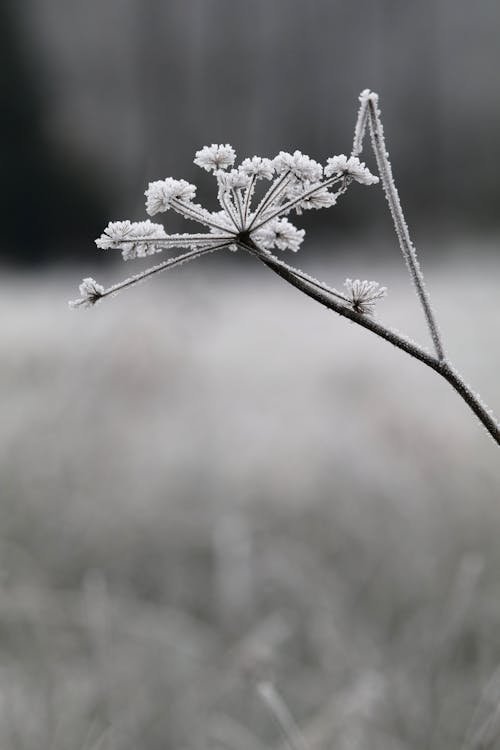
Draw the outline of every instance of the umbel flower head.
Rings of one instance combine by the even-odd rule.
[[[80,287],[80,298],[69,304],[88,308],[98,301],[161,271],[222,249],[243,249],[260,257],[280,262],[271,254],[272,250],[297,252],[306,234],[287,218],[294,212],[298,215],[307,210],[332,207],[354,180],[366,186],[379,181],[356,156],[347,157],[342,155],[329,158],[324,169],[317,161],[297,150],[293,154],[282,151],[273,159],[256,156],[244,159],[239,166],[235,166],[236,154],[229,144],[212,144],[196,152],[194,163],[215,177],[220,210],[210,211],[195,202],[196,186],[182,179],[168,178],[151,182],[145,192],[147,215],[154,217],[172,210],[201,225],[206,230],[198,233],[166,233],[163,225],[149,220],[134,222],[127,220],[110,222],[95,244],[102,250],[119,250],[126,261],[176,249],[181,253],[106,289],[90,278],[85,279]],[[371,314],[376,297],[355,303],[353,296],[331,291],[361,314]],[[253,199],[259,181],[270,183],[258,202]]]
[[[69,303],[71,307],[79,305],[86,307],[91,307],[104,295],[104,287],[96,282],[93,278],[88,277],[83,279],[82,283],[79,285],[80,299]]]
[[[352,280],[348,278],[344,283],[348,298],[354,310],[362,314],[372,314],[375,308],[376,302],[387,295],[387,291],[386,287],[381,287],[377,282],[364,280],[362,281],[358,279]]]

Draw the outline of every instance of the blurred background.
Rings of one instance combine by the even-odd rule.
[[[145,219],[143,192],[149,181],[171,176],[197,181],[201,202],[215,207],[212,179],[192,164],[194,152],[205,144],[230,142],[242,158],[298,148],[319,160],[350,150],[360,90],[377,90],[395,176],[421,258],[450,357],[498,415],[499,308],[500,6],[493,0],[422,0],[415,4],[388,0],[86,0],[3,0],[0,4],[0,141],[2,234],[0,240],[0,746],[2,750],[162,750],[166,748],[252,750],[282,746],[283,699],[309,749],[500,748],[500,598],[500,466],[497,447],[454,392],[432,372],[306,299],[241,254],[211,257],[103,303],[87,314],[67,310],[82,275],[113,283],[131,270],[92,244],[110,219]],[[354,185],[339,207],[298,218],[308,234],[296,263],[338,287],[346,277],[374,278],[390,288],[379,310],[382,320],[425,343],[425,329],[394,238],[382,191]],[[168,229],[186,231],[168,214]]]

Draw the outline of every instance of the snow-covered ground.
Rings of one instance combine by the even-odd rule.
[[[197,748],[210,743],[238,750],[277,742],[274,725],[256,698],[253,682],[272,672],[311,747],[453,747],[488,716],[489,693],[474,721],[474,707],[500,659],[500,611],[498,600],[500,509],[500,464],[497,447],[453,390],[422,365],[301,296],[263,268],[238,276],[211,266],[209,257],[195,270],[178,271],[101,304],[89,312],[69,311],[65,301],[74,296],[78,278],[4,277],[0,283],[0,575],[0,747],[5,748]],[[430,268],[428,282],[452,360],[495,411],[500,414],[498,264],[482,259]],[[373,262],[366,274],[389,286],[389,297],[380,306],[381,318],[422,341],[426,336],[405,273]],[[364,275],[362,263],[343,260],[309,269],[337,286],[347,276]]]

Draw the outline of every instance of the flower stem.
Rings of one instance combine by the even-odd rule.
[[[500,445],[500,426],[489,409],[481,401],[449,363],[430,354],[426,350],[370,317],[359,313],[335,298],[328,292],[320,288],[280,263],[276,263],[272,256],[263,252],[252,240],[248,238],[242,245],[250,252],[257,256],[261,262],[290,284],[325,307],[354,322],[372,332],[426,365],[441,375],[460,395],[490,434],[496,443]]]
[[[109,296],[113,296],[124,289],[143,281],[151,276],[179,265],[182,265],[190,261],[228,246],[230,244],[226,241],[217,245],[199,248],[167,260],[130,277],[109,287],[100,295],[100,299]]]
[[[255,222],[263,213],[268,205],[277,198],[278,194],[286,187],[291,176],[290,171],[286,171],[281,177],[275,179],[275,180],[270,187],[255,210],[252,220],[247,231],[251,231],[254,227]]]
[[[423,274],[420,268],[415,248],[411,241],[407,224],[402,209],[387,153],[382,124],[380,120],[378,106],[378,96],[373,93],[367,94],[366,99],[368,111],[368,118],[373,147],[382,184],[389,206],[399,244],[425,315],[436,353],[440,361],[445,361],[445,353],[439,330],[431,304],[429,295],[425,287]],[[361,147],[362,139],[362,134],[358,133],[355,147]],[[362,123],[362,113],[360,118]]]
[[[278,216],[286,214],[295,206],[313,195],[317,192],[332,185],[341,179],[338,175],[334,176],[318,184],[314,187],[306,190],[297,197],[281,205],[278,209],[268,216],[264,218],[257,224],[252,223],[248,230],[254,232]],[[348,178],[343,178],[342,187],[334,194],[336,199],[346,191],[350,181]],[[257,218],[257,214],[253,219]]]

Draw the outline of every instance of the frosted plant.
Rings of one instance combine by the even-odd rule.
[[[195,202],[196,186],[182,179],[167,178],[150,183],[145,193],[147,214],[152,217],[171,210],[203,226],[204,232],[167,234],[162,224],[148,220],[140,222],[120,221],[110,222],[96,243],[103,250],[120,250],[125,261],[176,249],[182,252],[105,289],[91,278],[86,278],[80,286],[80,298],[69,303],[73,307],[90,307],[101,300],[160,272],[223,249],[247,251],[290,284],[327,308],[369,330],[436,371],[452,385],[480,420],[496,442],[500,445],[500,427],[491,412],[455,370],[446,356],[443,342],[401,206],[386,148],[377,95],[366,89],[361,94],[351,155],[340,154],[328,158],[325,167],[297,149],[293,154],[281,151],[274,159],[256,156],[244,159],[237,167],[235,150],[228,144],[205,146],[195,154],[194,164],[215,176],[219,210],[210,211]],[[375,319],[376,305],[388,292],[375,281],[345,279],[343,292],[326,284],[276,256],[272,250],[298,252],[306,233],[289,220],[290,214],[300,215],[303,211],[333,207],[354,181],[368,187],[380,181],[387,199],[399,245],[423,310],[434,348],[433,353]],[[369,129],[379,176],[374,175],[360,159],[365,133]],[[270,183],[259,201],[254,200],[258,181]]]
[[[93,279],[88,277],[83,279],[82,283],[79,285],[80,299],[78,300],[78,304],[84,307],[91,307],[103,296],[105,291],[103,286],[99,284]],[[73,303],[69,304],[73,306]]]
[[[373,314],[377,300],[386,296],[387,291],[385,287],[381,287],[377,282],[346,279],[344,286],[347,291],[348,297],[354,310],[362,314]]]

